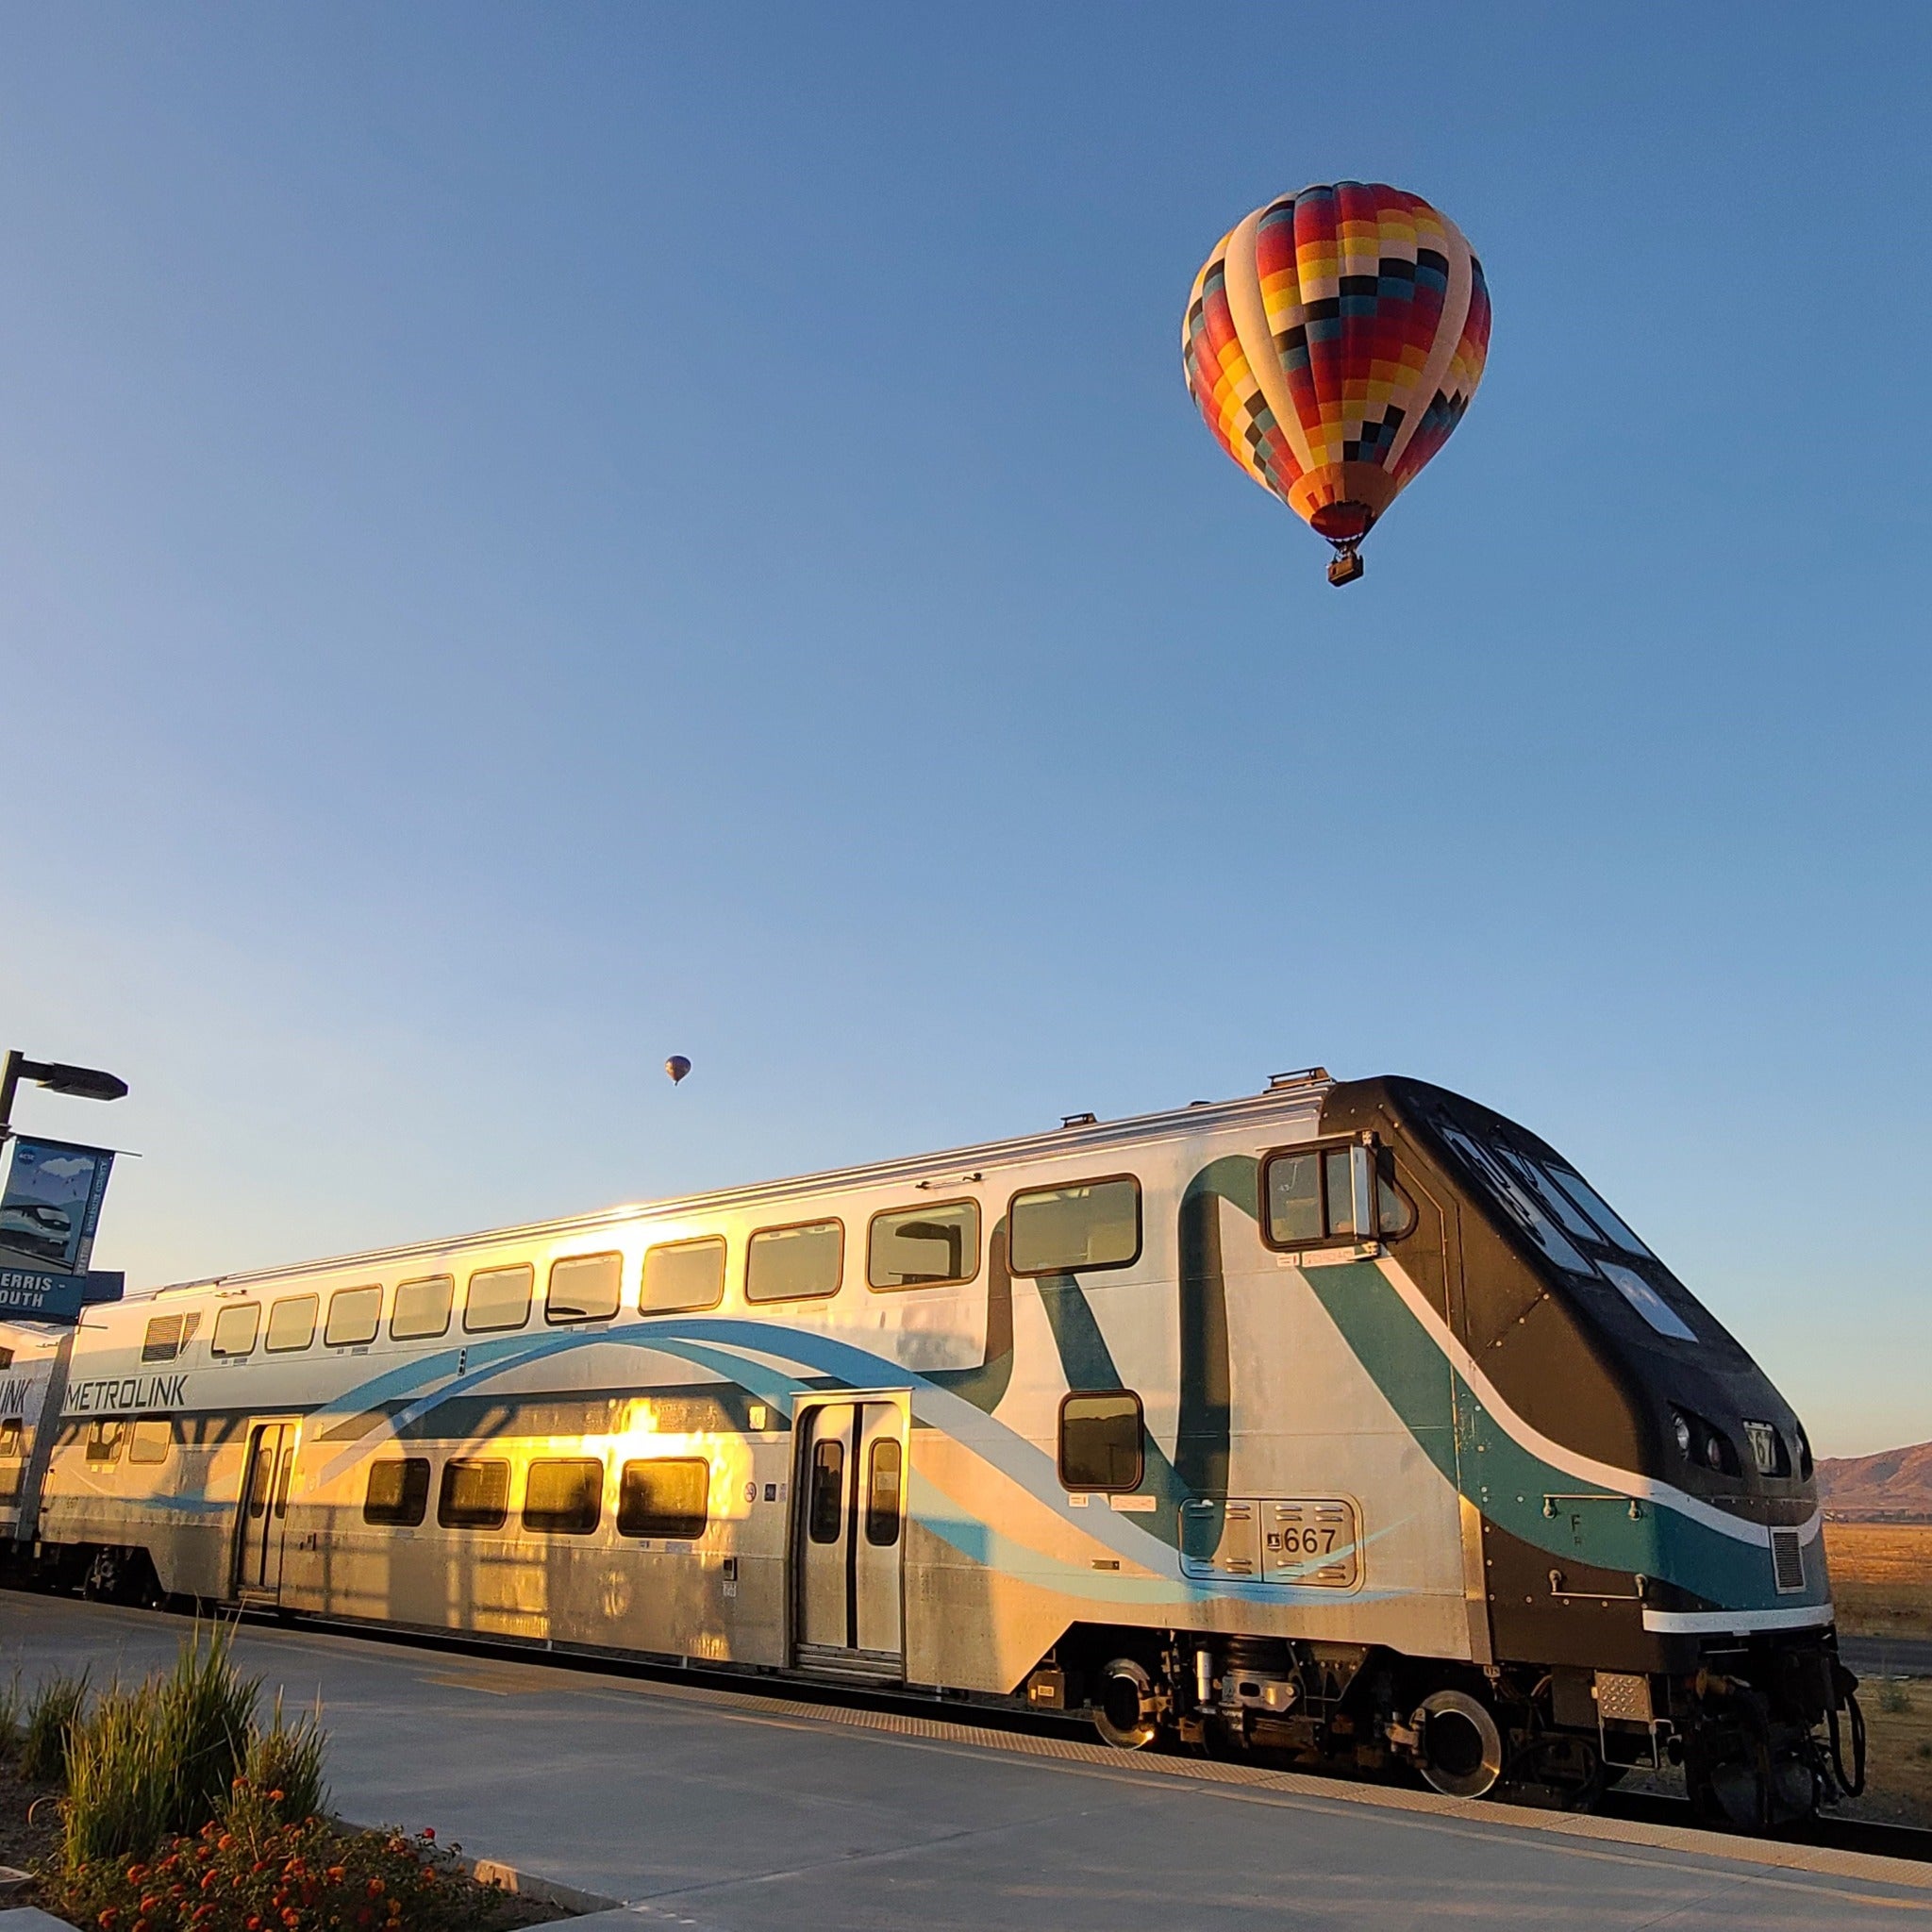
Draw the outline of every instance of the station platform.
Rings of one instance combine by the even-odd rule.
[[[611,1907],[585,1924],[750,1932],[781,1927],[981,1932],[1209,1932],[1263,1925],[1393,1932],[1560,1924],[1572,1932],[1786,1932],[1786,1928],[1932,1928],[1932,1866],[1608,1818],[1557,1815],[1194,1758],[1129,1757],[1072,1738],[703,1683],[478,1656],[298,1626],[245,1625],[237,1657],[296,1706],[323,1699],[335,1809],[358,1823],[436,1827],[439,1838]],[[0,1671],[90,1667],[96,1684],[171,1661],[188,1625],[176,1617],[0,1592]]]

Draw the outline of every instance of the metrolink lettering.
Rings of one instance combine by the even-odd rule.
[[[27,1393],[34,1385],[28,1378],[14,1377],[0,1380],[0,1417],[24,1414]]]
[[[164,1376],[133,1376],[121,1379],[92,1380],[70,1386],[63,1411],[70,1415],[177,1407],[185,1402],[186,1374]]]

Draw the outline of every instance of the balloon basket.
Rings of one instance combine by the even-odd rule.
[[[1355,581],[1362,575],[1365,567],[1357,550],[1350,547],[1339,547],[1327,569],[1327,579],[1332,586],[1340,587]]]

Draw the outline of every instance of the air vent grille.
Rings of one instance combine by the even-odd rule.
[[[1795,1529],[1774,1529],[1772,1533],[1772,1552],[1775,1587],[1779,1593],[1793,1593],[1803,1591],[1805,1584],[1803,1555],[1798,1533]]]

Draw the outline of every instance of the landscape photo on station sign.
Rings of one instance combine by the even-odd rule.
[[[67,1275],[86,1273],[102,1200],[115,1157],[113,1151],[57,1141],[22,1138],[16,1140],[5,1194],[0,1196],[0,1266],[15,1266]]]

